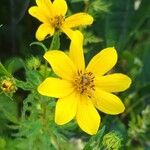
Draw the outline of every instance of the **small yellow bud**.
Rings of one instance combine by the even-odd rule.
[[[7,93],[14,93],[16,90],[17,89],[13,80],[14,79],[6,78],[4,79],[2,79],[1,82],[1,87],[2,91],[6,92]]]

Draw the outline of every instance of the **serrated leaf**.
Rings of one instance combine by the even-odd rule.
[[[102,42],[103,40],[95,35],[91,32],[88,32],[88,31],[84,33],[84,38],[85,36],[84,41],[84,43],[85,45],[89,43],[89,44],[94,43]]]
[[[41,82],[43,77],[42,76],[38,71],[34,70],[29,70],[31,71],[26,72],[27,80],[27,82],[31,83],[34,87],[38,86]]]
[[[32,90],[33,88],[32,84],[28,82],[20,81],[22,80],[15,79],[15,82],[17,87],[22,89],[26,91],[27,90]]]
[[[35,121],[30,121],[32,120],[29,121],[27,120],[25,121],[20,124],[20,128],[18,133],[12,134],[15,136],[20,137],[24,136],[28,137],[36,135],[40,132],[41,126],[41,122],[40,124],[39,120]]]
[[[0,111],[2,111],[6,118],[11,121],[15,123],[19,122],[18,121],[17,118],[18,114],[17,103],[4,94],[0,94]]]
[[[41,82],[43,77],[42,76],[38,71],[34,70],[29,70],[26,72],[26,76],[27,80],[25,81],[23,81],[16,79],[15,78],[16,86],[24,90],[33,90],[37,88],[37,87]]]
[[[95,18],[95,17],[99,17],[99,14],[103,12],[104,13],[109,12],[110,3],[105,1],[106,0],[91,0],[93,1],[89,1],[88,12],[90,14]]]

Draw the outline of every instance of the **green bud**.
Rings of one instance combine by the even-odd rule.
[[[40,65],[39,70],[40,74],[43,74],[41,75],[45,74],[45,66],[44,65]],[[47,75],[46,76],[48,76],[48,75],[51,71],[51,68],[47,67]]]
[[[32,70],[32,69],[36,70],[40,65],[41,64],[39,59],[36,57],[33,56],[27,60],[26,63],[28,68]]]
[[[105,149],[106,148],[108,150],[119,150],[121,148],[122,144],[122,140],[123,140],[119,133],[115,131],[111,131],[113,132],[109,132],[108,134],[104,135],[102,143]]]

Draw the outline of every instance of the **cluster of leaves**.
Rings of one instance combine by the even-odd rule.
[[[34,42],[29,46],[34,36],[33,27],[37,24],[32,24],[29,17],[25,12],[29,4],[28,0],[24,3],[18,0],[15,0],[17,4],[16,12],[11,9],[11,20],[10,25],[5,19],[0,18],[3,21],[0,26],[0,33],[3,38],[0,42],[1,46],[1,57],[3,65],[0,62],[0,84],[1,88],[0,93],[0,149],[5,150],[36,150],[40,149],[47,150],[67,150],[82,149],[86,150],[111,149],[140,149],[138,150],[149,149],[150,141],[150,120],[149,116],[150,110],[149,104],[150,94],[150,72],[149,67],[150,61],[149,57],[150,53],[149,49],[150,45],[150,34],[149,30],[150,22],[149,18],[150,0],[128,0],[124,1],[120,0],[68,0],[69,8],[69,13],[80,11],[84,11],[90,13],[95,19],[93,26],[81,29],[85,37],[84,43],[86,59],[87,63],[92,56],[98,52],[102,48],[110,46],[115,46],[119,54],[119,61],[116,68],[118,72],[123,72],[131,77],[133,81],[132,87],[127,92],[120,94],[126,106],[126,111],[119,117],[114,116],[102,115],[102,122],[100,131],[95,136],[91,137],[80,131],[75,122],[75,121],[63,126],[57,126],[54,122],[54,110],[56,100],[41,96],[37,91],[37,86],[42,82],[44,78],[50,75],[54,75],[50,68],[45,69],[47,65],[41,58],[42,52],[37,50],[46,50],[45,45],[51,49],[60,49],[60,42],[64,43],[64,45],[61,44],[61,49],[68,49],[68,42],[63,42],[67,37],[56,35],[51,41],[51,45],[49,45],[49,41],[45,39],[44,43]],[[9,80],[13,85],[14,89],[9,91],[4,91],[2,81]],[[1,14],[6,15],[5,9],[0,9],[2,12]],[[12,49],[8,53],[2,49]],[[10,29],[11,33],[11,39],[9,34],[6,33]],[[6,47],[10,42],[12,47]],[[6,1],[2,0],[2,4],[6,4]],[[9,54],[15,55],[15,57],[12,58]],[[13,0],[10,7],[14,6]],[[7,60],[2,57],[7,55]],[[17,58],[16,54],[22,56]],[[15,32],[16,28],[18,28],[16,34]],[[7,23],[11,26],[6,26]],[[19,53],[16,50],[18,47]],[[36,55],[34,57],[30,55]]]

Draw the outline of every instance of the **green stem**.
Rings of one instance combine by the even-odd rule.
[[[30,45],[30,46],[35,45],[41,46],[45,52],[47,52],[47,48],[43,43],[39,42],[32,42]]]
[[[59,33],[58,33],[54,34],[54,35],[52,39],[52,41],[50,45],[50,50],[59,48],[59,41],[58,43],[59,39]],[[45,67],[44,76],[44,80],[47,76],[47,73],[48,65],[47,61],[45,61]],[[44,48],[45,51],[46,53],[47,49],[45,49],[46,48],[42,46],[44,45],[40,45]]]
[[[47,76],[47,69],[48,71],[47,67],[48,69],[48,65],[47,61],[45,61],[45,65],[44,74],[44,80]]]
[[[58,30],[53,36],[50,47],[50,50],[54,50],[55,49],[56,50],[60,48],[60,40],[59,35],[60,37],[60,32]]]
[[[87,12],[89,8],[90,3],[88,2],[90,1],[84,0],[84,6],[85,4],[84,11],[85,12]]]

